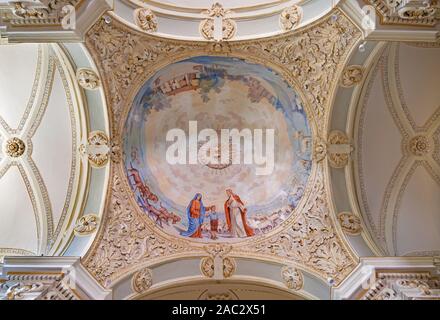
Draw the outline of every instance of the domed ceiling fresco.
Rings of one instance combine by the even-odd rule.
[[[228,241],[261,235],[274,229],[289,217],[302,198],[311,169],[311,132],[305,111],[297,94],[281,76],[271,69],[236,58],[207,56],[199,56],[168,65],[159,71],[144,84],[135,99],[126,122],[124,141],[126,175],[137,203],[148,218],[169,234],[197,239]]]
[[[257,299],[263,297],[303,299],[379,299],[438,298],[439,235],[438,194],[440,183],[439,141],[440,121],[438,102],[439,3],[431,1],[435,8],[401,2],[397,9],[384,1],[297,0],[281,1],[252,0],[234,1],[60,0],[55,7],[42,8],[0,0],[0,54],[13,71],[4,73],[0,94],[0,189],[3,196],[0,232],[0,298],[75,298],[77,293],[95,299],[154,299],[165,296],[176,299]],[[68,3],[77,9],[77,29],[67,31],[61,5]],[[35,281],[45,278],[41,293],[33,292]],[[66,289],[65,284],[79,278],[78,290]],[[364,18],[375,12],[375,30]],[[48,42],[53,44],[16,45],[12,42]],[[374,279],[369,290],[365,286],[367,278]],[[20,130],[19,119],[31,130]],[[31,105],[21,99],[32,96]]]

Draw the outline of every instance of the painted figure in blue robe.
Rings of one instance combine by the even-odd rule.
[[[202,232],[201,228],[205,216],[205,212],[210,210],[203,205],[202,196],[200,193],[197,193],[191,201],[188,206],[186,211],[188,219],[188,230],[180,233],[183,236],[194,238],[202,238]]]

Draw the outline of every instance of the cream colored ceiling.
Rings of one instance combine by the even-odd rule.
[[[357,145],[357,157],[358,195],[364,218],[377,242],[388,255],[428,255],[440,252],[440,166],[439,161],[440,95],[439,87],[440,79],[440,48],[426,44],[403,44],[393,43],[386,46],[377,64],[373,66],[363,90],[363,97],[358,116]],[[414,144],[418,136],[423,136],[419,145]],[[411,151],[413,146],[418,146],[418,152]]]
[[[0,46],[1,71],[0,76],[0,203],[0,258],[6,255],[60,255],[66,252],[75,255],[81,255],[91,243],[102,213],[103,199],[106,189],[106,161],[98,168],[92,170],[87,151],[88,138],[95,133],[89,131],[100,132],[105,136],[107,121],[105,102],[98,87],[90,92],[85,92],[77,81],[75,61],[85,67],[91,67],[88,57],[79,45],[71,44],[62,45],[54,44],[10,44]],[[96,226],[88,232],[76,231],[82,216],[97,218]],[[12,142],[22,149],[15,153],[8,149]],[[89,103],[93,103],[93,111],[89,112]]]
[[[284,287],[304,276],[306,285],[304,292],[310,292],[307,278],[317,277],[324,288],[328,290],[327,277],[340,283],[352,271],[361,255],[351,246],[368,232],[385,255],[431,255],[440,252],[440,154],[440,81],[439,48],[429,44],[379,44],[385,48],[377,63],[367,64],[365,82],[359,84],[362,98],[356,118],[345,127],[356,127],[353,137],[355,186],[348,188],[357,195],[355,204],[348,205],[330,190],[333,176],[345,174],[342,168],[331,168],[327,161],[316,160],[308,195],[296,217],[268,237],[249,242],[242,246],[204,246],[169,238],[158,230],[136,210],[128,190],[120,159],[121,133],[131,96],[153,70],[188,56],[206,54],[240,56],[279,68],[304,96],[315,125],[316,146],[330,134],[332,117],[338,117],[333,97],[340,89],[338,82],[351,56],[355,65],[357,48],[364,38],[347,1],[341,5],[347,14],[339,12],[322,18],[334,4],[328,0],[292,1],[243,1],[239,7],[235,1],[223,1],[224,8],[236,9],[237,34],[230,40],[254,40],[216,43],[206,41],[200,34],[199,24],[206,16],[201,2],[115,0],[115,11],[98,20],[86,36],[86,50],[92,58],[73,45],[28,44],[0,46],[0,145],[0,255],[29,255],[50,254],[83,255],[92,246],[82,263],[103,286],[114,288],[123,284],[132,295],[131,281],[145,268],[153,272],[151,298],[173,293],[175,298],[201,298],[209,295],[197,284],[188,292],[172,290],[156,291],[155,284],[177,282],[180,276],[208,279],[202,268],[225,268],[224,261],[234,262],[229,275],[220,278],[249,277],[255,271],[266,282],[275,275]],[[102,133],[110,148],[104,167],[91,170],[79,151],[80,144],[86,145],[91,131]],[[73,74],[83,64],[92,69],[95,63],[102,78],[97,81],[103,87],[85,92],[79,89]],[[282,31],[279,23],[280,13],[288,6],[300,3],[304,6],[304,16],[299,29],[291,32]],[[134,25],[133,10],[140,6],[152,8],[158,19],[158,31],[151,36]],[[296,293],[261,289],[250,286],[239,295],[238,285],[232,283],[222,292],[240,298],[254,298],[250,292],[257,291],[260,296],[296,298]],[[358,216],[355,206],[361,207],[362,221],[358,224],[362,235],[347,235],[337,219],[342,207]],[[74,236],[72,230],[78,218],[88,214],[96,218],[93,232],[99,231],[98,238]],[[12,158],[5,153],[6,142],[14,136],[24,140],[26,151],[20,158]],[[419,142],[415,155],[411,149],[413,138],[421,134],[427,139],[427,149]],[[160,269],[177,260],[179,267],[169,267],[168,279],[156,280],[167,273]],[[275,267],[270,272],[256,264],[262,261]],[[104,98],[104,90],[111,111],[108,119]],[[55,251],[60,243],[66,244],[66,251]],[[376,33],[376,37],[390,37],[391,33]],[[366,54],[363,61],[375,58]],[[142,70],[140,76],[130,70]],[[179,41],[175,38],[198,41]],[[410,39],[416,33],[408,32]],[[360,0],[351,3],[365,4]]]
[[[46,254],[60,235],[73,206],[72,197],[76,196],[74,190],[74,178],[78,171],[78,156],[76,151],[79,139],[77,107],[67,80],[65,64],[59,57],[60,51],[57,46],[32,44],[21,45],[8,45],[0,47],[0,59],[2,63],[2,71],[0,75],[0,130],[2,138],[2,158],[0,164],[0,196],[2,205],[0,231],[0,255],[16,251],[25,254]],[[5,151],[7,141],[15,136],[25,143],[26,150],[21,157],[15,158],[8,156]]]

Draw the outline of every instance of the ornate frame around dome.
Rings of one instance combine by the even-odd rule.
[[[225,56],[241,58],[271,68],[284,78],[302,99],[314,139],[326,135],[330,111],[338,81],[350,52],[361,36],[360,31],[341,11],[337,10],[332,13],[338,16],[337,22],[328,15],[306,27],[279,36],[250,41],[233,41],[225,43],[207,42],[196,42],[165,39],[133,29],[112,13],[110,24],[100,20],[89,32],[86,39],[86,44],[101,70],[103,84],[110,105],[112,142],[120,147],[122,140],[121,134],[134,96],[145,82],[158,70],[171,63],[195,56]],[[198,243],[174,237],[152,226],[153,222],[146,219],[133,198],[122,164],[118,161],[111,169],[112,180],[107,199],[107,211],[99,234],[84,260],[85,265],[98,281],[108,286],[125,275],[138,269],[181,258],[207,256],[213,247],[228,251],[228,256],[294,264],[322,279],[333,277],[338,284],[353,268],[357,258],[338,228],[328,180],[329,173],[325,162],[314,161],[305,193],[294,213],[276,229],[264,235],[229,244],[214,244]],[[298,63],[293,66],[283,61],[284,66],[271,60],[264,46],[269,45],[282,54],[287,36],[292,38],[290,50],[296,50],[295,42],[298,38],[308,41],[322,58],[328,71],[320,67],[314,70],[324,77],[319,81],[309,83],[309,98],[298,82],[310,80],[302,72],[296,80],[293,75],[301,69]],[[320,239],[312,238],[310,243],[301,248],[304,252],[298,252],[293,248],[287,248],[282,237],[293,237],[289,230],[300,219],[312,219],[322,217],[322,226],[326,233]],[[129,214],[131,227],[138,226],[149,240],[143,254],[123,251],[114,247],[115,243],[133,241],[132,237],[121,235],[121,239],[108,238],[118,229],[118,220],[121,215]],[[111,65],[115,52],[121,54],[116,48],[130,46],[129,55],[139,58],[139,54],[152,54],[151,58],[142,55],[140,68],[149,70],[141,76],[133,71],[124,73],[124,78],[118,77]],[[305,63],[312,63],[304,49],[298,49]],[[100,250],[106,245],[113,246],[114,254],[110,255]],[[332,34],[336,30],[337,51],[327,34]],[[351,37],[344,36],[344,43],[339,43],[342,30],[350,33]],[[110,50],[105,44],[114,35]],[[134,63],[128,64],[123,60],[124,66],[133,67]],[[327,46],[328,52],[316,43]],[[150,51],[143,51],[141,46],[148,47]],[[156,253],[156,245],[160,248],[161,253]],[[137,250],[132,244],[127,249]],[[122,96],[130,98],[121,102]],[[293,70],[287,70],[285,66],[291,66]],[[259,52],[250,52],[249,47]],[[118,266],[112,264],[119,260]],[[303,258],[304,253],[310,256]]]
[[[239,58],[251,63],[255,63],[271,69],[281,76],[300,97],[311,129],[312,137],[316,137],[318,130],[315,118],[310,105],[295,79],[282,70],[282,67],[276,65],[265,59],[246,55],[243,53],[219,54],[211,53],[201,50],[174,56],[167,57],[158,63],[151,69],[141,77],[137,79],[137,83],[133,87],[124,104],[123,111],[117,132],[124,132],[127,119],[135,97],[147,81],[159,71],[172,64],[187,59],[199,56],[213,56]],[[314,184],[316,179],[317,163],[313,163],[311,171],[307,181],[304,193],[296,208],[290,214],[286,220],[269,232],[229,243],[221,243],[226,245],[238,246],[243,243],[250,244],[258,241],[265,237],[268,237],[280,232],[293,221],[297,213],[302,210]],[[136,212],[142,217],[151,228],[172,242],[184,240],[189,242],[196,247],[202,248],[206,245],[213,245],[213,241],[196,241],[186,240],[181,237],[174,237],[163,230],[157,227],[154,221],[148,218],[140,208],[134,197],[126,177],[123,160],[114,169],[119,171],[120,175],[124,177],[123,181],[124,187],[127,193],[131,194],[130,198],[132,206],[136,208]]]

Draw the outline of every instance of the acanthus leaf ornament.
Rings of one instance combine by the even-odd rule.
[[[100,81],[99,76],[91,69],[85,68],[81,68],[77,70],[76,74],[77,80],[80,86],[83,88],[87,90],[93,90],[98,89],[100,85]]]
[[[280,20],[279,18],[280,25],[283,31],[288,31],[292,30],[298,26],[301,22],[303,17],[303,10],[300,6],[294,5],[285,9],[284,9],[280,15]]]
[[[134,19],[137,26],[141,29],[146,32],[156,32],[158,27],[157,17],[155,15],[150,8],[139,8],[134,11]]]
[[[284,282],[287,288],[297,291],[302,289],[303,287],[303,276],[301,272],[297,269],[293,267],[288,266],[284,266],[281,270],[281,275]]]
[[[135,292],[139,293],[143,293],[145,292],[152,286],[153,282],[153,276],[152,271],[148,268],[144,268],[139,271],[135,273],[132,279],[132,287]]]

